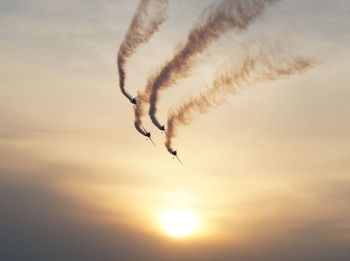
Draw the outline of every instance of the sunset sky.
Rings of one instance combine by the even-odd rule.
[[[181,128],[174,144],[184,165],[180,165],[163,147],[164,137],[147,119],[144,126],[153,133],[156,148],[134,130],[132,105],[120,94],[116,62],[117,53],[138,4],[138,0],[1,0],[0,8],[0,260],[46,260],[191,261],[350,261],[350,24],[350,2],[346,0],[284,0],[268,8],[265,13],[244,32],[233,31],[224,35],[199,57],[200,63],[188,78],[181,80],[161,97],[159,118],[165,122],[168,110],[182,99],[209,85],[221,64],[229,57],[237,56],[245,42],[254,44],[281,39],[290,45],[287,51],[313,58],[315,66],[302,73],[271,82],[258,84],[229,99],[229,103],[198,117],[191,125]],[[180,42],[184,40],[203,9],[221,0],[169,0],[168,18],[148,44],[141,46],[128,62],[126,88],[134,95],[144,88],[148,77],[170,58]],[[189,213],[195,220],[195,229],[186,237],[175,237],[165,229],[162,217],[174,212]]]

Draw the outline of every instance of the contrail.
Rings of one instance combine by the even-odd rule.
[[[132,103],[136,103],[135,99],[127,92],[125,88],[126,68],[126,63],[128,58],[136,51],[137,47],[142,44],[146,43],[150,40],[154,33],[158,31],[161,24],[166,20],[167,14],[168,0],[141,0],[127,32],[123,41],[120,46],[118,54],[117,62],[119,75],[119,83],[122,94]]]
[[[156,116],[160,91],[165,89],[176,83],[177,80],[188,76],[192,68],[196,63],[197,56],[207,49],[213,43],[218,40],[221,35],[231,30],[235,30],[239,31],[244,30],[262,14],[267,6],[279,1],[280,0],[222,0],[219,4],[213,5],[205,10],[197,23],[190,32],[185,42],[175,53],[172,59],[165,63],[158,73],[150,78],[144,92],[140,96],[148,96],[150,104],[149,115],[152,121],[160,130],[164,130],[164,126],[161,125]],[[139,109],[139,115],[143,115],[142,107],[145,105],[141,105]]]
[[[140,134],[145,136],[145,132],[141,131],[145,128],[143,128],[142,119],[145,116],[146,106],[149,102],[149,100],[150,88],[146,88],[143,92],[139,92],[137,96],[137,103],[134,107],[134,125],[136,129]],[[147,86],[149,86],[150,85],[149,80]]]
[[[235,95],[241,90],[261,82],[273,81],[283,77],[306,71],[310,67],[314,65],[314,61],[309,58],[299,56],[299,57],[287,55],[288,51],[283,51],[279,45],[272,48],[267,48],[262,45],[257,54],[251,54],[246,50],[243,58],[237,66],[231,66],[227,69],[222,70],[213,82],[210,88],[207,89],[198,96],[190,98],[185,102],[179,106],[169,111],[167,122],[167,133],[165,143],[166,147],[171,154],[174,150],[172,147],[173,138],[176,137],[178,127],[182,125],[187,125],[191,123],[195,116],[206,113],[209,109],[223,104],[227,102],[230,95]]]

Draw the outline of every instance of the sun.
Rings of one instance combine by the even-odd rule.
[[[197,216],[193,213],[189,211],[183,210],[169,210],[160,215],[160,222],[164,231],[171,237],[180,238],[188,236],[194,234],[198,226],[198,220]]]

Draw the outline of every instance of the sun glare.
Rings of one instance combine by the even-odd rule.
[[[197,228],[198,224],[198,220],[195,214],[191,212],[183,210],[172,210],[163,213],[160,218],[160,221],[163,229],[168,235],[176,238],[180,238],[188,236],[194,233]]]

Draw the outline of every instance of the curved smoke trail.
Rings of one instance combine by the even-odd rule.
[[[244,88],[249,87],[254,84],[261,82],[273,81],[280,78],[303,72],[315,63],[310,59],[303,57],[295,57],[286,55],[282,48],[277,46],[277,48],[267,48],[262,47],[256,55],[251,55],[248,50],[239,65],[235,66],[231,66],[220,73],[214,81],[211,87],[207,89],[198,96],[190,98],[185,102],[177,107],[169,111],[167,122],[167,133],[165,143],[166,147],[170,153],[174,151],[172,144],[173,138],[176,137],[178,127],[184,125],[189,125],[193,120],[196,115],[206,113],[209,109],[223,104],[227,102],[230,95],[234,95]]]
[[[127,32],[123,41],[120,46],[118,54],[117,62],[119,75],[119,83],[120,89],[123,95],[131,102],[133,101],[133,97],[127,92],[125,88],[126,68],[126,64],[127,60],[136,50],[139,45],[146,43],[150,40],[154,33],[158,31],[160,26],[165,20],[167,16],[167,12],[168,0],[141,0]]]
[[[136,129],[140,134],[145,135],[145,132],[139,131],[143,129],[143,127],[142,120],[146,113],[146,106],[149,102],[150,88],[151,84],[150,80],[148,80],[147,87],[144,91],[140,92],[138,92],[137,99],[137,103],[134,107],[134,125]]]
[[[184,45],[176,51],[172,59],[165,64],[157,74],[149,79],[149,83],[141,96],[145,96],[149,95],[149,100],[150,106],[149,111],[149,115],[152,121],[159,129],[164,130],[164,126],[160,124],[156,116],[159,96],[160,91],[165,89],[176,83],[178,79],[188,76],[191,69],[196,63],[196,57],[204,51],[223,34],[231,30],[244,30],[261,15],[267,6],[280,0],[222,0],[219,4],[205,10],[201,17],[199,22],[192,28]],[[142,107],[139,111],[143,114]]]

